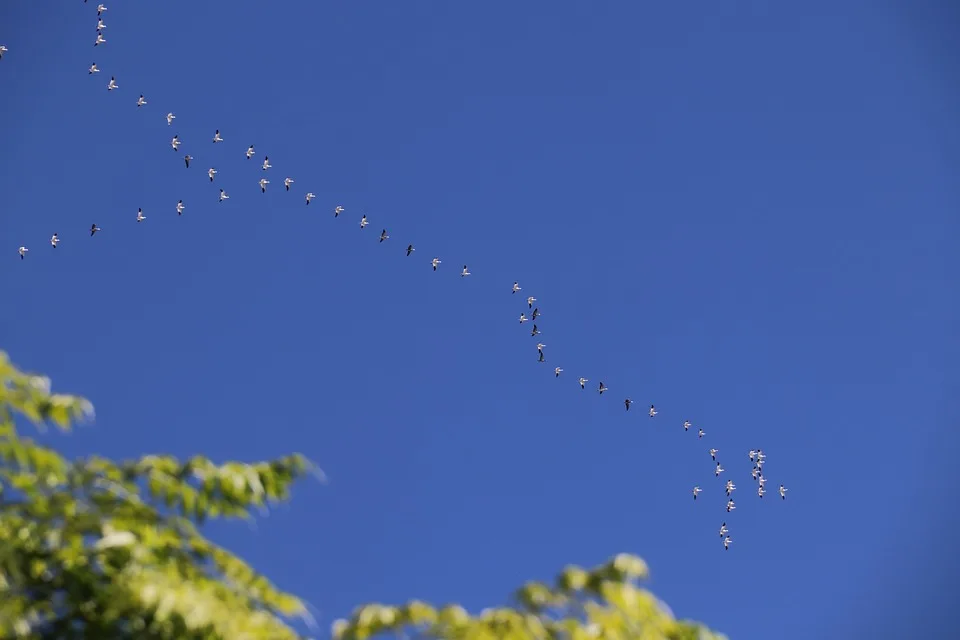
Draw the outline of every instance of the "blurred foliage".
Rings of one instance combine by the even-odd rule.
[[[184,461],[157,455],[117,463],[96,456],[69,461],[55,451],[18,434],[17,415],[41,429],[49,423],[67,432],[73,423],[93,415],[92,404],[78,397],[52,393],[48,378],[20,372],[0,351],[0,638],[49,639],[258,639],[281,640],[300,637],[285,621],[307,614],[300,600],[279,590],[239,558],[202,536],[197,528],[205,519],[219,517],[250,518],[252,510],[287,498],[292,483],[315,468],[300,455],[254,464],[230,463],[218,465],[200,456]]]
[[[316,468],[300,455],[255,464],[231,463],[218,465],[200,455],[184,462],[169,456],[149,456],[119,463],[97,457],[68,461],[58,453],[18,434],[17,415],[39,428],[51,423],[63,431],[93,414],[92,404],[78,397],[52,393],[48,378],[20,372],[0,351],[0,639],[284,640],[301,638],[287,623],[294,617],[308,617],[302,601],[279,590],[239,558],[200,535],[198,525],[214,517],[251,518],[251,510],[288,498],[291,483]],[[388,633],[403,640],[449,639],[460,640],[724,640],[698,623],[676,620],[668,608],[636,583],[649,575],[644,561],[622,553],[592,571],[568,566],[552,585],[531,581],[516,592],[514,606],[488,609],[473,617],[457,604],[436,608],[416,600],[402,606],[366,605],[357,609],[351,618],[333,623],[334,640],[363,640]]]
[[[367,605],[357,609],[349,620],[337,620],[331,629],[335,640],[363,640],[386,633],[397,634],[398,638],[415,639],[439,638],[457,640],[725,640],[725,636],[715,633],[699,623],[676,620],[668,608],[649,592],[637,586],[637,581],[648,577],[648,569],[643,559],[627,554],[619,554],[606,563],[591,570],[569,565],[557,578],[553,586],[540,582],[528,582],[515,593],[513,606],[486,609],[473,617],[459,605],[447,605],[438,609],[419,601],[413,601],[401,606]]]

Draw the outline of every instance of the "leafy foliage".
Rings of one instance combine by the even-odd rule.
[[[515,606],[487,609],[473,617],[458,605],[448,605],[438,609],[416,600],[399,607],[371,604],[358,608],[349,620],[338,620],[333,625],[334,640],[364,640],[387,632],[398,633],[400,638],[470,640],[725,640],[725,636],[713,632],[698,623],[675,620],[671,612],[649,592],[637,586],[636,581],[648,577],[647,565],[639,558],[626,554],[621,554],[590,571],[574,566],[567,567],[557,578],[553,586],[540,582],[529,582],[515,593]]]
[[[51,393],[49,379],[20,372],[0,351],[0,638],[199,639],[284,639],[300,637],[285,621],[306,614],[302,602],[278,589],[239,558],[202,536],[196,526],[211,517],[251,518],[251,510],[288,497],[291,484],[314,467],[299,454],[257,464],[230,463],[218,465],[200,455],[184,462],[168,456],[153,456],[117,463],[96,456],[69,462],[53,450],[20,435],[14,418],[19,415],[41,428],[50,422],[66,432],[73,423],[93,415],[92,404],[78,397]]]

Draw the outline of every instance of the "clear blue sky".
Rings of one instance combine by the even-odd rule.
[[[680,616],[700,619],[738,639],[899,637],[897,624],[942,618],[960,566],[950,535],[960,524],[955,491],[957,361],[958,119],[956,12],[945,2],[726,2],[662,3],[264,2],[108,3],[104,46],[94,49],[96,2],[32,3],[20,0],[0,8],[3,157],[0,161],[1,343],[18,365],[51,374],[56,388],[90,397],[99,412],[96,425],[54,441],[70,452],[127,457],[155,451],[249,460],[301,451],[324,467],[330,484],[305,483],[257,528],[216,524],[210,533],[315,607],[322,627],[364,601],[456,600],[473,609],[500,602],[525,579],[550,578],[567,562],[592,565],[619,551],[637,552],[651,563],[653,588]],[[770,487],[789,486],[788,500],[753,493],[747,449],[764,448]],[[537,296],[547,364],[536,363],[536,340],[517,322],[526,293]],[[707,451],[712,446],[739,487],[730,517]],[[257,186],[264,153],[273,161],[266,195]],[[725,554],[715,531],[725,519],[735,543]],[[707,432],[702,441],[680,427],[686,418]],[[179,154],[168,146],[174,132],[184,143]],[[218,184],[232,197],[218,205]]]

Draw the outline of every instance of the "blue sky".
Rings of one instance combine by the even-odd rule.
[[[55,388],[90,397],[99,412],[96,424],[55,442],[69,453],[128,457],[153,452],[252,460],[299,450],[323,466],[330,484],[306,483],[256,528],[215,524],[210,533],[313,606],[322,629],[363,601],[458,600],[473,609],[499,603],[525,579],[550,578],[566,563],[592,565],[621,550],[641,554],[652,567],[651,587],[679,616],[700,619],[735,638],[892,637],[919,619],[940,620],[960,567],[948,535],[960,522],[953,492],[957,378],[958,100],[948,3],[820,2],[573,3],[287,2],[271,11],[253,0],[196,3],[178,13],[162,3],[108,3],[104,46],[95,48],[96,3],[66,2],[57,10],[20,0],[0,8],[3,147],[0,176],[1,345],[18,365],[52,375]],[[756,498],[746,451],[763,447],[771,490],[785,482],[789,499]],[[712,446],[737,485],[737,511],[729,515],[707,450]],[[539,299],[538,339],[517,322],[526,293]],[[266,195],[257,188],[264,153],[273,163]],[[715,531],[725,519],[735,542],[725,554]],[[703,441],[681,427],[685,419],[706,430]],[[537,340],[545,342],[546,364],[537,364]],[[232,197],[218,204],[218,184]]]

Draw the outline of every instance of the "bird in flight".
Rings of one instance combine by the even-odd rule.
[[[142,213],[142,208],[138,208],[137,218],[136,219],[138,223],[143,221],[147,217]]]
[[[145,97],[141,94],[137,101],[137,106],[138,108],[143,106],[147,104]]]
[[[361,229],[365,228],[369,224],[365,215],[363,215],[359,224]]]
[[[528,319],[525,315],[524,313],[521,313],[519,321],[520,323],[521,324],[527,321],[528,321]]]
[[[630,398],[626,398],[624,402],[626,411],[629,411],[630,407],[633,402]]]
[[[658,413],[655,408],[655,407],[652,403],[648,411],[648,415],[652,418],[653,417]]]
[[[178,200],[178,202],[176,206],[176,209],[178,216],[181,215],[185,208],[185,205],[184,205],[182,200]]]
[[[8,51],[7,47],[2,45],[0,45],[0,59],[2,59],[5,52],[6,53]]]
[[[538,307],[533,310],[532,317],[533,320],[536,320],[541,314]]]
[[[211,168],[207,171],[210,182],[214,182],[214,177],[217,173],[217,172],[215,168]]]
[[[406,252],[406,256],[409,257],[415,250],[415,249],[412,244],[408,244],[408,246]]]
[[[94,45],[95,47],[105,43],[106,41],[102,33],[98,33]]]
[[[389,235],[387,233],[386,229],[383,229],[381,233],[379,239],[379,241],[381,244],[384,240],[389,239]]]
[[[283,182],[286,190],[287,191],[291,190],[290,189],[290,185],[294,183],[293,179],[289,177],[286,177]]]
[[[111,91],[118,88],[118,84],[116,82],[115,77],[111,77],[111,78],[107,86],[108,91]]]
[[[246,152],[246,157],[248,160],[251,159],[254,154],[254,145],[250,145],[247,151]]]
[[[688,421],[684,421],[683,426],[685,431],[687,431],[691,425],[692,424]]]
[[[269,162],[269,160],[268,156],[265,156],[265,157],[262,164],[262,170],[266,171],[267,170],[273,167],[272,166]]]
[[[229,199],[229,195],[222,189],[220,189],[219,202],[221,202],[224,200]]]
[[[726,506],[726,509],[728,513],[735,509],[735,503],[733,499],[729,499]]]
[[[91,237],[95,235],[97,232],[101,230],[101,228],[94,223],[93,222],[90,229],[90,233]]]
[[[716,461],[716,454],[719,450],[715,448],[710,448],[709,452],[713,461]]]
[[[179,147],[180,143],[178,136],[179,135],[175,135],[171,140],[171,146],[174,151],[177,151]]]
[[[51,236],[50,240],[51,246],[55,249],[57,246],[60,240],[57,233],[55,233]]]
[[[88,74],[91,75],[95,73],[99,73],[100,69],[97,67],[96,63],[93,63],[88,69]]]
[[[609,389],[606,387],[602,381],[599,383],[598,390],[600,395],[602,395],[604,391],[606,391]]]
[[[461,277],[465,277],[471,275],[466,264],[465,264],[461,272]]]
[[[718,462],[715,469],[715,476],[718,477],[724,470],[720,463]]]
[[[335,218],[339,216],[339,214],[343,212],[344,208],[343,207],[338,205],[334,208]]]
[[[312,199],[316,197],[312,192],[308,192],[305,197],[306,204],[309,205]]]
[[[725,550],[728,550],[729,546],[732,542],[732,538],[730,536],[726,536],[723,541],[723,545]]]
[[[223,138],[221,136],[219,129],[217,129],[213,138],[213,143],[216,143],[223,142]]]
[[[512,293],[516,294],[515,293],[521,290],[521,288],[518,283],[518,282],[515,281],[513,285],[512,292]]]
[[[528,304],[528,308],[533,308],[533,302],[537,300],[535,297],[531,296],[530,295],[527,299]]]
[[[266,185],[269,184],[269,180],[265,179],[266,178],[261,178],[259,181],[259,185],[263,194],[266,190]]]
[[[96,26],[97,31],[101,31],[105,29],[105,23],[101,20],[103,19],[98,19],[97,28]]]
[[[26,254],[29,250],[26,246],[21,246],[18,248],[18,252],[21,260],[23,260],[24,259]]]
[[[171,112],[170,112],[166,115],[166,119],[168,126],[172,125],[172,121],[176,118],[175,114]]]
[[[557,367],[554,369],[555,373],[555,377],[559,377],[560,373],[564,370],[562,368],[558,367]]]
[[[704,430],[701,427],[698,431],[698,439],[702,439],[702,438],[705,434]]]
[[[103,4],[99,4],[97,8],[97,14],[98,16],[102,15],[103,12],[107,10],[107,7]]]
[[[581,389],[585,389],[585,382],[590,381],[582,376],[580,379],[579,377],[579,383],[581,387]]]
[[[725,536],[728,532],[729,531],[727,527],[725,522],[723,522],[719,530],[719,534],[721,538]]]
[[[727,479],[725,486],[726,496],[729,497],[732,492],[737,488],[734,483],[731,479]]]
[[[788,490],[785,486],[781,484],[779,487],[778,491],[782,499],[785,500],[785,495]]]
[[[436,271],[438,266],[442,261],[438,258],[434,257],[431,261],[433,271]]]
[[[186,169],[187,167],[188,169],[190,165],[190,161],[194,158],[190,155],[188,154],[184,157]]]
[[[531,336],[533,337],[539,334],[540,334],[540,332],[536,324],[537,323],[534,323],[531,332]]]
[[[698,494],[702,492],[702,490],[699,486],[695,486],[692,491],[693,497],[696,501]]]

